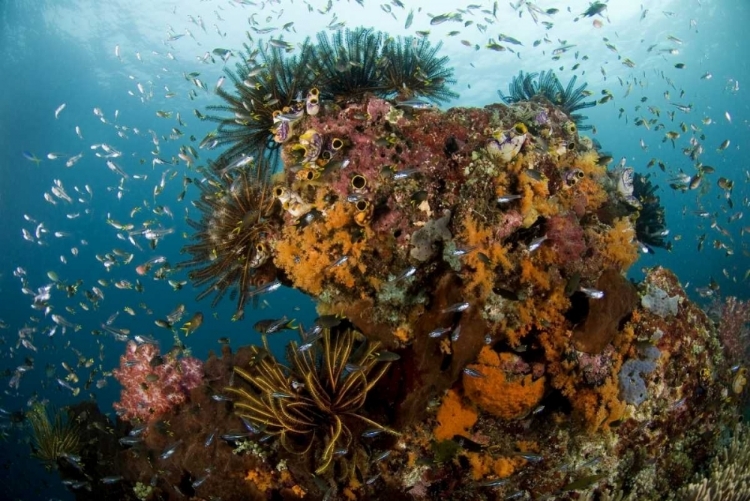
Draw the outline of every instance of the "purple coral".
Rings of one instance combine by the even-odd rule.
[[[638,350],[643,359],[632,359],[625,362],[622,366],[619,375],[621,397],[627,402],[639,406],[647,397],[647,391],[646,384],[643,377],[654,371],[656,367],[656,362],[662,353],[654,346],[649,346],[644,349]]]
[[[545,110],[542,110],[535,116],[534,121],[537,125],[545,125],[549,123],[549,117]]]

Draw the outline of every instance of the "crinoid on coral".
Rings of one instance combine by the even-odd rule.
[[[244,50],[234,72],[228,68],[225,73],[234,85],[234,92],[217,87],[216,92],[227,104],[208,106],[208,110],[221,113],[217,115],[209,114],[204,118],[219,123],[217,130],[212,137],[212,147],[230,145],[218,158],[217,165],[226,167],[247,157],[254,157],[258,166],[268,159],[273,166],[280,142],[285,141],[297,113],[301,113],[304,103],[301,98],[310,90],[313,75],[309,67],[313,50],[307,41],[299,47],[294,55],[290,55],[280,47],[259,41],[254,47],[244,44]]]
[[[437,102],[446,102],[459,96],[448,88],[455,83],[453,68],[447,66],[448,56],[436,57],[442,46],[442,42],[434,46],[425,38],[416,39],[411,37],[397,39],[389,38],[384,44],[380,63],[384,85],[383,94],[387,97],[395,96],[399,99],[407,99],[417,97],[421,97]]]
[[[339,30],[329,39],[326,32],[319,32],[318,37],[318,43],[314,50],[314,56],[311,61],[311,65],[315,73],[315,83],[321,90],[326,98],[332,98],[337,101],[344,101],[356,99],[368,92],[377,92],[381,85],[378,72],[378,64],[383,38],[383,34],[370,29],[358,28],[354,30]]]
[[[56,467],[58,458],[73,457],[80,451],[81,447],[78,425],[67,415],[61,411],[54,412],[54,416],[51,421],[46,406],[36,402],[26,414],[28,420],[32,428],[32,455],[44,463],[47,470]]]
[[[573,112],[578,110],[596,106],[596,100],[585,102],[587,83],[575,88],[577,77],[573,77],[564,88],[554,72],[550,70],[539,73],[525,73],[521,71],[518,76],[514,77],[509,87],[509,94],[505,95],[501,90],[497,92],[504,102],[508,104],[531,100],[535,95],[542,95],[562,110],[571,120],[575,122],[580,130],[590,129],[591,126],[580,125],[587,117]]]
[[[192,254],[191,260],[180,263],[180,268],[195,268],[188,274],[196,287],[206,287],[198,296],[198,301],[215,292],[213,307],[231,290],[230,297],[237,300],[237,311],[234,318],[241,318],[245,304],[253,295],[253,286],[259,286],[274,280],[277,268],[268,260],[270,253],[268,239],[275,229],[272,219],[275,200],[271,197],[267,179],[267,166],[256,167],[251,161],[248,165],[218,172],[212,169],[203,169],[205,181],[194,183],[201,189],[201,198],[193,204],[203,213],[200,222],[188,218],[187,223],[197,231],[191,238],[197,242],[184,247],[181,251]]]
[[[634,188],[633,195],[640,203],[642,207],[639,212],[635,227],[636,235],[639,241],[650,248],[655,247],[664,248],[671,251],[671,243],[665,237],[669,234],[666,225],[665,209],[660,203],[660,199],[656,192],[659,187],[651,183],[650,174],[644,176],[635,172],[633,186]]]
[[[282,446],[289,452],[303,454],[313,450],[316,456],[316,473],[321,474],[332,465],[335,451],[342,448],[349,449],[355,440],[350,428],[357,420],[363,423],[373,435],[382,432],[398,435],[398,433],[364,416],[361,411],[369,392],[386,372],[390,365],[377,342],[358,342],[355,331],[322,329],[316,334],[312,334],[299,345],[295,342],[288,344],[287,355],[292,367],[283,366],[266,348],[253,347],[257,362],[249,368],[235,367],[234,371],[250,384],[250,389],[230,387],[225,389],[241,398],[234,404],[238,415],[250,421],[265,433],[278,436]],[[325,442],[323,448],[313,447],[319,438]]]

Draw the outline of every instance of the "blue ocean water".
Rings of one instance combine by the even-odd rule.
[[[219,351],[218,336],[228,336],[234,348],[253,341],[252,323],[286,314],[309,326],[316,314],[312,302],[297,291],[281,290],[268,296],[262,308],[248,312],[243,323],[232,323],[233,304],[228,300],[211,310],[210,299],[195,303],[196,292],[189,283],[177,291],[166,282],[137,276],[133,268],[156,254],[166,256],[172,265],[187,257],[179,253],[191,231],[183,216],[200,217],[189,202],[199,195],[191,185],[183,202],[178,201],[186,165],[152,165],[153,158],[171,159],[183,144],[197,145],[214,125],[197,120],[193,110],[220,103],[212,91],[223,70],[222,60],[202,61],[214,48],[240,49],[251,18],[261,27],[295,22],[296,32],[284,33],[294,43],[343,20],[349,28],[368,24],[398,36],[428,29],[456,68],[458,98],[448,106],[480,106],[498,101],[497,89],[505,90],[519,70],[530,72],[554,69],[564,83],[575,74],[599,98],[609,90],[615,99],[584,111],[597,133],[591,135],[617,160],[622,157],[641,174],[651,173],[666,211],[673,248],[642,256],[630,272],[637,279],[641,268],[662,265],[674,270],[696,300],[707,303],[695,290],[716,281],[722,296],[750,297],[747,273],[750,269],[750,221],[737,215],[748,210],[750,167],[746,153],[750,140],[748,3],[742,0],[634,2],[610,0],[602,28],[593,27],[590,17],[573,22],[589,2],[538,2],[541,8],[560,8],[549,29],[501,1],[496,13],[477,15],[497,20],[484,31],[458,24],[431,26],[428,15],[456,10],[455,2],[414,4],[414,25],[405,30],[406,10],[390,2],[333,2],[294,2],[204,1],[181,2],[111,1],[106,3],[63,0],[36,1],[4,0],[0,5],[0,67],[4,91],[0,101],[0,319],[5,328],[0,331],[0,407],[12,413],[25,410],[31,398],[61,406],[92,397],[111,417],[120,389],[112,377],[102,389],[93,384],[75,397],[55,382],[66,374],[61,361],[75,367],[81,357],[95,361],[90,368],[76,370],[83,382],[95,368],[94,382],[117,366],[124,346],[109,336],[91,334],[119,310],[114,326],[155,336],[168,347],[172,335],[153,324],[182,303],[188,315],[201,310],[206,316],[203,327],[188,339],[194,355],[206,359],[209,350]],[[0,486],[6,499],[72,499],[56,478],[29,457],[28,430],[21,423],[10,425],[0,458]],[[32,291],[49,283],[50,270],[69,285],[80,279],[88,289],[100,279],[143,281],[144,292],[102,286],[105,297],[98,310],[82,311],[80,293],[72,299],[53,291],[53,311],[82,328],[48,337],[41,332],[52,325],[49,317],[31,308],[32,299],[13,272],[21,267]],[[682,152],[690,136],[697,136],[706,149],[700,161],[715,168],[698,189],[682,192],[669,188],[670,179],[682,172],[695,175],[694,165]],[[143,251],[120,239],[107,219],[139,225],[151,219],[175,231],[150,251],[146,239],[138,239]],[[116,163],[132,177],[123,183],[91,146],[104,143],[122,152]],[[136,253],[130,266],[117,266],[108,272],[95,256],[117,248]],[[500,32],[520,39],[524,46],[500,53],[486,49],[487,40]],[[654,117],[648,106],[658,107],[666,129],[657,131],[633,125],[637,117]],[[62,182],[73,203],[44,201],[56,179]],[[14,370],[31,356],[35,368],[23,375],[17,391],[7,386]],[[18,345],[18,329],[36,326],[35,351]],[[662,140],[667,130],[678,130],[682,121],[688,128],[674,146]],[[733,180],[731,209],[717,178]],[[175,174],[157,197],[153,193],[166,169]],[[33,234],[41,222],[48,231],[28,242],[22,235],[23,228]],[[208,90],[199,89],[184,75],[197,71]],[[577,46],[553,61],[553,48],[566,44]],[[174,217],[153,215],[155,205],[168,206]],[[645,165],[654,157],[666,164],[666,172]],[[82,152],[82,158],[69,168],[65,160]],[[280,351],[292,334],[274,339]],[[680,112],[672,103],[691,105],[690,113]],[[201,162],[218,154],[200,149]],[[47,157],[52,151],[67,155],[54,161]],[[625,57],[637,63],[633,69],[621,64]],[[185,135],[169,140],[175,126]],[[173,280],[188,280],[183,272],[168,277]],[[42,160],[38,164],[24,156],[25,151]],[[731,143],[725,151],[716,151],[727,138]],[[54,376],[44,374],[47,364],[54,366]],[[127,305],[137,313],[133,317],[122,310]],[[697,248],[702,235],[707,235],[701,252]],[[170,118],[158,117],[158,110],[170,112]],[[93,111],[100,108],[106,123]],[[65,104],[57,119],[54,111]]]

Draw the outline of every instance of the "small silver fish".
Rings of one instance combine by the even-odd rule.
[[[406,279],[412,276],[416,273],[417,269],[415,266],[411,266],[405,270],[397,276],[391,280],[388,281],[393,282],[398,282],[398,281]]]
[[[543,242],[547,240],[548,237],[545,235],[542,236],[537,238],[531,241],[528,247],[528,252],[532,252],[536,250],[541,246]]]
[[[171,445],[166,448],[159,457],[161,458],[159,459],[165,460],[171,457],[175,452],[179,446],[182,442],[182,440],[178,440],[178,441]]]
[[[128,446],[128,447],[137,445],[138,444],[143,442],[143,439],[139,437],[131,436],[127,436],[129,437],[123,437],[119,439],[119,443],[124,446]]]
[[[209,434],[206,439],[204,443],[204,447],[209,447],[213,442],[216,434],[219,428],[215,428],[212,433]]]
[[[383,460],[387,458],[391,455],[392,450],[387,450],[380,453],[372,459],[373,464]]]
[[[393,180],[398,180],[405,179],[414,175],[420,172],[420,169],[416,168],[411,168],[409,169],[405,169],[397,172],[393,174]]]
[[[497,198],[497,203],[500,204],[506,204],[518,199],[522,198],[522,195],[518,194],[514,194],[512,195],[507,195],[501,196]]]
[[[453,331],[451,334],[451,341],[455,343],[456,342],[457,342],[460,336],[461,328],[459,324]]]
[[[478,370],[470,368],[471,367],[467,367],[463,370],[464,374],[465,374],[471,377],[478,378],[484,378],[485,376],[483,373]]]
[[[409,108],[417,110],[430,110],[435,108],[435,105],[429,102],[417,99],[411,99],[409,100],[401,101],[396,103],[396,107]]]
[[[101,478],[101,483],[108,485],[113,484],[122,481],[124,476],[118,475],[114,476],[109,476]]]
[[[444,327],[442,328],[437,328],[432,331],[428,333],[428,337],[432,338],[436,338],[440,337],[444,334],[452,330],[452,327]]]
[[[583,293],[588,297],[594,299],[600,299],[604,297],[604,292],[600,290],[592,288],[585,287],[581,287],[580,286],[579,291]]]
[[[456,303],[443,309],[441,313],[447,313],[462,312],[466,310],[470,307],[470,303],[466,302],[462,302],[460,303]]]

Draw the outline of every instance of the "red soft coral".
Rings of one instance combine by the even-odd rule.
[[[125,353],[120,360],[120,368],[114,370],[113,374],[123,387],[120,402],[115,403],[114,407],[120,416],[126,420],[138,419],[144,422],[154,420],[185,401],[190,390],[200,385],[203,379],[203,365],[200,360],[190,357],[178,358],[173,355],[167,355],[160,360],[158,346],[149,343],[139,344],[129,340]]]

